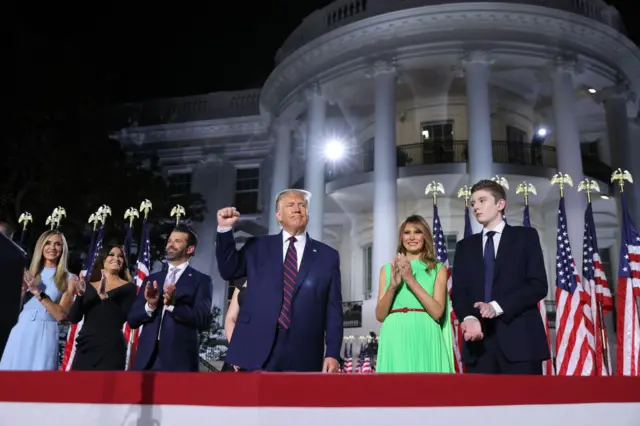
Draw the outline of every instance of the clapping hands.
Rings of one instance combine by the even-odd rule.
[[[408,282],[411,277],[413,277],[413,274],[410,262],[407,257],[403,254],[397,254],[394,258],[391,264],[391,281],[390,285],[393,289],[399,287],[402,281]]]

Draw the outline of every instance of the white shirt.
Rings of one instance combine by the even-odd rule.
[[[297,268],[299,271],[307,239],[306,232],[297,236],[295,236],[296,240],[294,246],[296,250],[297,258]],[[283,241],[283,264],[286,258],[286,254],[290,244],[290,241],[288,240],[292,235],[284,230],[282,231]]]
[[[306,245],[307,236],[306,232],[295,237],[297,239],[293,246],[296,248],[297,260],[297,267],[299,271],[305,247]],[[283,243],[283,263],[284,263],[286,256],[287,251],[290,243],[288,240],[292,235],[283,229],[282,231]],[[221,233],[230,231],[233,228],[229,227],[218,227],[217,232]]]
[[[494,251],[494,256],[497,257],[498,249],[502,234],[506,225],[505,221],[501,221],[498,225],[496,225],[493,229],[483,228],[482,233],[482,237],[483,255],[485,249],[488,238],[486,234],[490,231],[494,231],[496,233],[493,235]],[[502,315],[504,311],[496,301],[492,301],[488,303],[493,307],[496,312],[496,317]],[[463,319],[465,320],[470,319],[478,319],[474,316],[468,316]]]
[[[164,285],[168,284],[176,284],[186,269],[189,265],[189,262],[187,261],[175,267],[170,265],[167,275],[165,279]],[[145,312],[151,317],[156,308],[151,308],[147,302],[145,305]],[[177,268],[177,270],[174,281],[173,283],[168,282],[168,280],[171,275],[171,273],[174,268]],[[163,317],[165,311],[173,312],[174,305],[166,306],[166,304],[163,308]],[[144,291],[144,289],[141,290]]]

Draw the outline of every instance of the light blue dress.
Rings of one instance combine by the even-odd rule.
[[[24,305],[17,322],[10,334],[0,362],[0,370],[17,370],[28,371],[57,370],[59,366],[58,348],[59,344],[59,324],[36,297],[31,297]],[[57,288],[54,280],[55,268],[44,268],[41,273],[40,289],[46,292],[51,300],[58,303],[62,294]]]

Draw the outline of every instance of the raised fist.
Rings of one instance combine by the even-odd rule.
[[[217,215],[218,227],[232,227],[239,220],[240,214],[235,207],[226,207],[218,210]]]

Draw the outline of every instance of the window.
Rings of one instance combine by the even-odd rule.
[[[506,126],[506,138],[509,143],[519,143],[521,144],[527,142],[527,136],[526,132],[518,128],[511,126]]]
[[[192,173],[175,173],[168,176],[169,193],[173,196],[180,196],[192,193],[191,190]]]
[[[421,123],[421,140],[423,144],[422,148],[423,152],[422,164],[447,163],[452,162],[454,157],[453,134],[453,130],[454,120],[443,121],[425,122]]]
[[[258,213],[259,177],[259,168],[253,168],[251,169],[238,169],[237,172],[235,202],[235,207],[242,213]]]
[[[421,124],[421,134],[422,142],[429,143],[453,141],[453,128],[454,120],[447,120],[445,121],[425,122]]]
[[[506,126],[507,149],[508,163],[513,164],[523,164],[525,159],[524,145],[527,141],[526,139],[527,135],[526,132],[518,128],[511,126]]]
[[[372,285],[372,245],[370,244],[363,248],[363,272],[364,282],[363,284],[364,300],[368,300],[371,299],[373,291]]]

